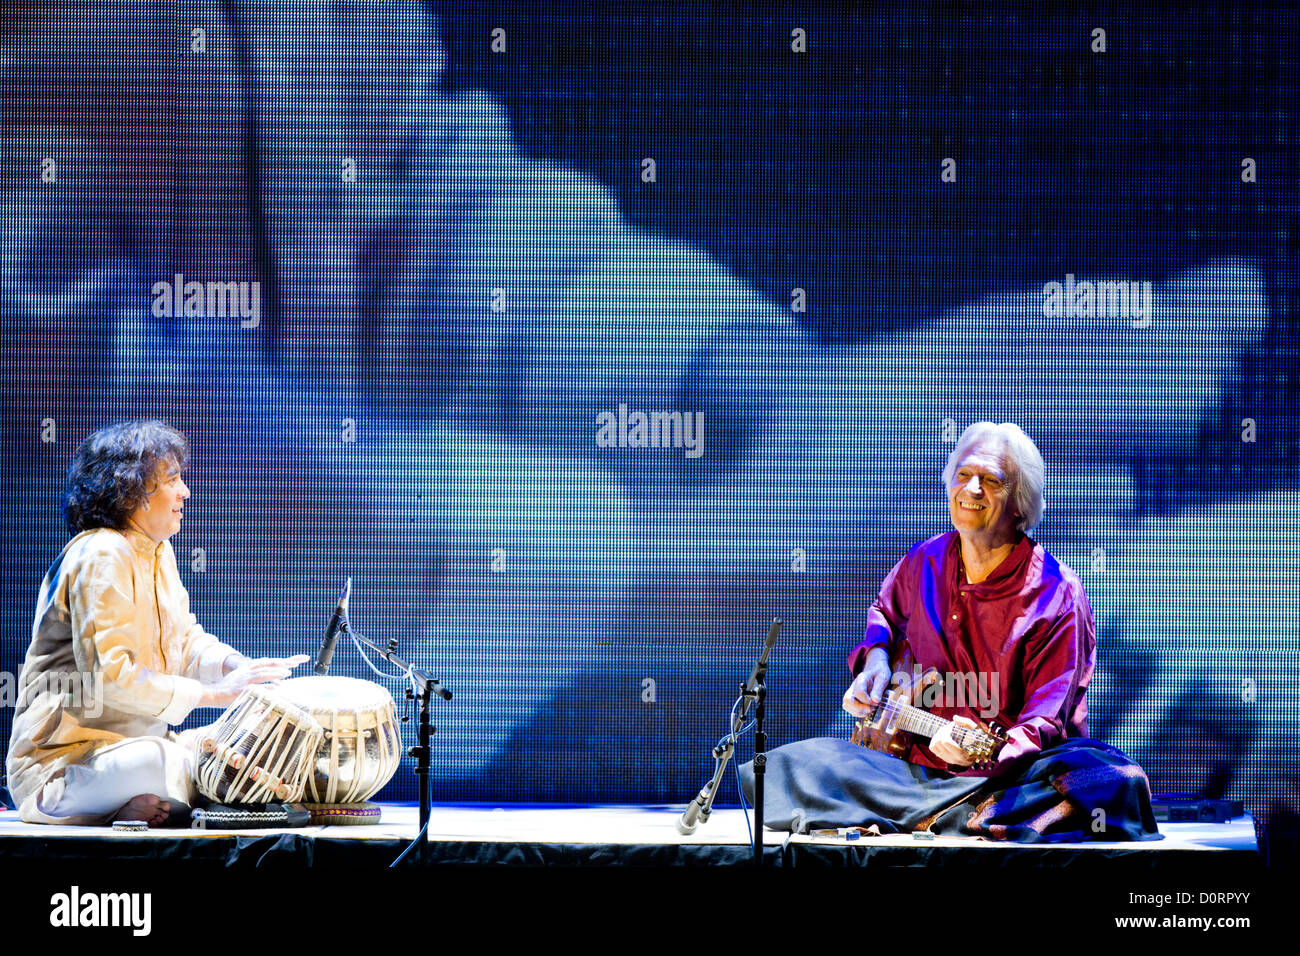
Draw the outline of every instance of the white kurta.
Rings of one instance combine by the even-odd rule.
[[[10,790],[25,822],[97,824],[107,821],[105,815],[52,816],[48,811],[64,797],[65,770],[144,738],[156,740],[169,795],[192,793],[190,749],[168,728],[185,720],[201,699],[202,685],[221,678],[227,657],[238,652],[203,630],[191,612],[170,542],[156,543],[136,530],[97,529],[73,536],[51,567],[40,588],[32,639],[20,677],[19,694],[6,763]]]

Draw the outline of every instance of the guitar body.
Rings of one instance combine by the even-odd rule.
[[[851,742],[863,746],[907,760],[913,744],[913,735],[907,731],[899,729],[885,718],[886,708],[884,701],[871,716],[856,721],[851,736]],[[887,700],[897,694],[902,695],[902,691],[891,691],[887,696]]]
[[[914,735],[898,726],[898,717],[902,711],[901,705],[919,706],[921,693],[924,688],[938,679],[938,672],[932,668],[918,679],[914,656],[904,641],[891,664],[891,684],[883,699],[870,716],[856,720],[850,739],[853,743],[907,760],[914,744]]]

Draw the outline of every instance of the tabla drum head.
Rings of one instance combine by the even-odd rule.
[[[283,681],[277,686],[280,693],[289,700],[308,711],[328,710],[351,711],[373,709],[393,702],[392,694],[385,688],[371,681],[339,676],[326,676],[298,677]]]

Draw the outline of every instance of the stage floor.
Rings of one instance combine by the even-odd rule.
[[[429,862],[434,864],[611,866],[742,865],[753,859],[745,818],[739,809],[719,809],[691,836],[681,836],[674,827],[682,806],[439,805],[432,810],[429,834]],[[0,812],[0,859],[194,861],[224,866],[284,863],[317,866],[353,865],[386,866],[417,836],[418,809],[414,804],[382,804],[382,819],[375,825],[229,831],[161,828],[144,833],[119,833],[107,828],[41,826],[21,823],[14,811]],[[772,866],[918,866],[951,862],[999,867],[1086,866],[1104,861],[1148,868],[1209,861],[1251,863],[1259,857],[1253,820],[1248,815],[1223,824],[1160,824],[1163,840],[1135,843],[1015,844],[970,837],[917,838],[909,834],[857,838],[794,835],[769,831],[764,833],[765,859]]]

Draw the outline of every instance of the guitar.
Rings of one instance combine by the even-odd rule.
[[[959,747],[976,758],[970,768],[989,769],[1007,738],[997,724],[969,728],[933,714],[917,706],[926,687],[940,681],[937,670],[932,668],[914,680],[919,671],[909,650],[905,645],[893,663],[893,682],[896,686],[887,693],[871,714],[856,721],[850,739],[853,743],[910,761],[914,750],[914,735],[926,742],[941,730],[950,734]]]

